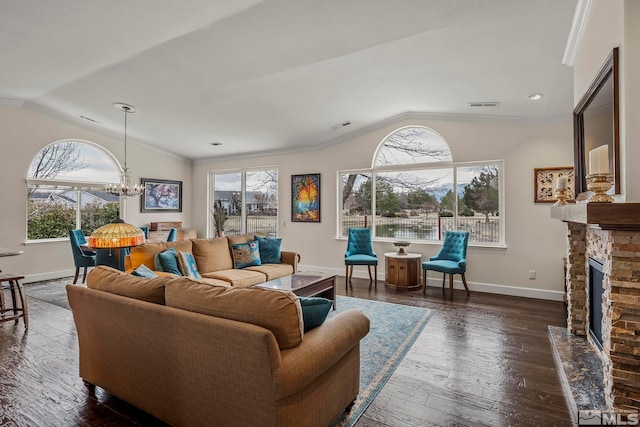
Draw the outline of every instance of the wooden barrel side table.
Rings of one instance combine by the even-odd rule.
[[[411,290],[421,289],[420,279],[421,259],[421,254],[412,253],[402,254],[402,255],[395,252],[389,252],[384,254],[385,258],[385,276],[386,286],[394,289]]]

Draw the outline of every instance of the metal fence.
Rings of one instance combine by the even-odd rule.
[[[272,237],[277,235],[278,229],[278,221],[277,216],[266,216],[248,215],[246,218],[246,234],[257,233]],[[224,226],[226,235],[234,235],[242,233],[242,221],[241,216],[228,216]]]
[[[493,243],[501,241],[500,230],[500,217],[489,217],[488,221],[485,217],[432,217],[418,216],[407,218],[395,217],[391,218],[383,217],[376,217],[375,232],[376,237],[412,240],[441,240],[446,230],[455,230],[457,221],[457,230],[470,232],[470,241]],[[349,228],[366,228],[371,226],[371,216],[343,216],[342,221],[342,235],[346,237]]]

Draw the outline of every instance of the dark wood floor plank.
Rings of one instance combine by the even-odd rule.
[[[571,422],[553,359],[547,333],[547,325],[565,326],[565,316],[563,303],[477,293],[467,297],[463,291],[454,291],[453,301],[438,288],[429,288],[426,293],[389,290],[380,281],[377,289],[369,290],[369,280],[354,279],[352,288],[345,292],[344,278],[338,278],[338,294],[368,299],[428,308],[434,310],[434,315],[378,396],[357,423],[357,427],[467,426],[570,426]],[[30,330],[25,333],[23,325],[7,322],[0,325],[0,426],[166,426],[162,422],[97,387],[92,390],[85,387],[78,375],[78,353],[75,327],[70,311],[30,297]]]

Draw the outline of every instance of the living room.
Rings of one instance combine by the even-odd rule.
[[[566,26],[554,31],[563,32],[564,41],[552,51],[558,69],[539,72],[558,72],[570,87],[557,87],[550,83],[542,102],[552,102],[555,93],[570,93],[570,101],[561,117],[548,117],[538,111],[533,117],[505,117],[498,114],[454,114],[411,104],[392,103],[387,109],[365,119],[352,112],[349,116],[327,116],[326,127],[345,120],[353,122],[354,131],[347,126],[333,134],[319,133],[324,138],[312,140],[311,133],[299,138],[299,146],[268,151],[247,143],[237,147],[223,137],[201,136],[199,144],[207,145],[208,155],[180,156],[178,148],[164,149],[154,145],[153,137],[136,126],[155,122],[160,129],[175,120],[181,129],[191,124],[178,102],[168,108],[175,113],[155,118],[155,104],[135,102],[139,95],[125,85],[118,91],[91,88],[93,105],[78,105],[74,99],[56,99],[55,89],[65,87],[65,78],[58,75],[46,90],[51,97],[39,103],[42,87],[29,91],[28,79],[38,77],[26,71],[5,74],[0,98],[0,126],[5,154],[0,158],[4,205],[0,233],[3,237],[0,246],[25,251],[21,256],[2,258],[2,270],[22,273],[27,283],[73,276],[73,264],[68,241],[26,242],[26,175],[33,158],[45,145],[70,138],[98,144],[123,163],[122,118],[111,106],[111,102],[132,102],[141,112],[129,118],[129,140],[127,158],[134,183],[145,177],[182,181],[182,212],[142,213],[139,197],[124,200],[122,215],[126,222],[140,226],[155,221],[181,221],[184,227],[195,228],[199,237],[212,237],[210,173],[271,167],[278,169],[278,236],[283,238],[283,248],[301,252],[300,267],[343,276],[346,239],[340,236],[340,171],[370,169],[380,143],[392,132],[406,126],[423,126],[438,132],[448,143],[455,163],[501,160],[504,164],[502,185],[504,240],[494,245],[470,244],[468,252],[468,280],[473,298],[483,293],[560,302],[564,297],[564,259],[567,253],[567,225],[550,217],[549,203],[534,203],[534,168],[562,167],[574,165],[573,109],[587,89],[613,47],[620,47],[620,127],[621,193],[615,196],[616,202],[640,201],[640,190],[633,187],[640,173],[633,165],[638,153],[639,124],[633,118],[640,102],[637,86],[629,77],[640,72],[640,59],[637,54],[640,35],[632,23],[640,17],[640,8],[632,0],[563,2],[562,12]],[[322,186],[320,223],[291,222],[291,175],[319,173]],[[589,5],[572,68],[561,63],[574,11]],[[421,254],[423,261],[437,253],[442,242],[413,242],[410,250]],[[392,239],[377,239],[373,245],[378,254],[396,251]],[[92,124],[77,116],[91,113],[100,111],[99,124]],[[250,110],[275,108],[268,103],[252,106]],[[77,81],[73,91],[90,90]],[[433,276],[431,285],[440,286],[440,277]],[[358,270],[355,277],[366,278],[366,270]],[[213,140],[223,142],[222,147],[211,147]],[[491,92],[478,92],[477,96],[491,97]],[[378,269],[380,281],[384,280],[384,269]],[[544,6],[553,9],[553,2],[544,2]],[[21,61],[14,53],[11,63]],[[508,61],[495,67],[508,68]],[[190,102],[186,93],[180,102]],[[156,96],[156,104],[167,103]],[[409,298],[423,297],[419,291]],[[494,9],[501,2],[489,2]],[[117,78],[126,81],[126,74]]]

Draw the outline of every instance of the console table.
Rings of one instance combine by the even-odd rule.
[[[384,254],[385,258],[385,276],[386,286],[394,289],[415,290],[421,288],[420,280],[421,254],[411,253],[403,254],[399,254],[395,252],[389,252]]]

